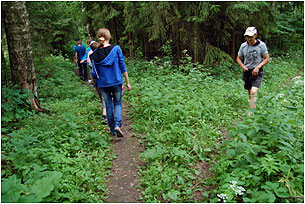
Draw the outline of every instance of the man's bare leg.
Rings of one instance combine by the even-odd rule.
[[[256,108],[257,94],[258,88],[256,87],[251,86],[253,87],[249,90],[248,90],[250,102],[250,106],[249,107],[250,109],[254,109]],[[252,112],[250,112],[249,111],[248,116],[251,116]]]

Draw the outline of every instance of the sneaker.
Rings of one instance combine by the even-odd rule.
[[[102,118],[102,124],[108,124],[106,115],[103,115]]]
[[[115,129],[115,133],[116,132],[118,137],[124,137],[123,133],[119,127],[116,127]]]

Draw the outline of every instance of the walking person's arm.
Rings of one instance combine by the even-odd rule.
[[[87,58],[81,61],[79,62],[81,63],[85,63],[83,62],[87,61]]]
[[[127,72],[123,72],[123,75],[125,79],[127,88],[128,88],[128,92],[129,91],[131,90],[131,86],[129,82],[128,73]]]
[[[74,58],[76,64],[78,61],[77,51],[76,53],[75,51],[75,55]]]
[[[132,90],[131,89],[131,85],[130,85],[128,76],[127,69],[126,65],[124,61],[124,57],[122,52],[120,48],[119,49],[118,55],[119,61],[119,66],[122,73],[125,79],[127,88],[128,88],[128,91]]]
[[[84,55],[80,62],[81,63],[85,63],[83,62],[87,61],[88,56],[88,52],[90,51],[87,50]],[[88,47],[88,49],[89,49],[89,48]]]
[[[255,68],[252,73],[253,76],[257,76],[260,68],[262,67],[269,62],[269,54],[268,53],[263,56],[264,60],[256,67]]]
[[[243,64],[241,56],[237,56],[236,62],[237,62],[244,72],[248,71],[248,68]]]

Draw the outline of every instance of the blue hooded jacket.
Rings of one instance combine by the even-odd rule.
[[[112,49],[109,54],[105,57],[105,59],[98,63],[93,60],[92,61],[92,68],[91,73],[92,77],[97,79],[95,83],[95,87],[108,87],[123,84],[123,78],[122,73],[126,72],[127,70],[126,65],[124,61],[124,57],[122,53],[121,48],[117,45],[112,48]]]

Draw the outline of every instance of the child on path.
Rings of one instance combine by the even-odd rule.
[[[88,39],[88,43],[89,47],[88,47],[86,55],[84,56],[82,62],[86,61],[88,65],[90,68],[91,70],[92,66],[91,61],[90,59],[90,56],[97,47],[98,49],[99,43],[93,40],[91,40],[89,41]]]
[[[83,47],[84,46],[86,45],[82,44],[80,39],[78,38],[77,37],[76,42],[73,46],[73,52],[74,52],[77,45],[77,44],[81,43]]]
[[[90,44],[91,49],[88,54],[87,61],[91,69],[92,72],[92,64],[90,58],[91,54],[99,47],[99,43],[95,41],[91,41]],[[102,104],[103,113],[102,118],[103,121],[106,121],[107,117],[106,119],[106,107],[104,99],[102,96],[102,95],[99,90],[98,87],[95,86],[95,88],[101,100]],[[95,81],[94,79],[93,81]]]
[[[243,74],[244,88],[248,90],[249,97],[250,101],[250,109],[255,109],[256,105],[257,96],[257,92],[263,77],[263,66],[269,62],[269,56],[267,48],[265,43],[260,40],[255,38],[258,36],[256,27],[248,27],[245,32],[244,36],[245,36],[247,41],[242,44],[238,52],[238,55],[236,60],[239,65],[243,70]],[[251,116],[251,112],[249,112],[247,116]],[[242,63],[242,58],[244,59]]]
[[[78,39],[77,37],[76,42],[73,46],[73,53],[75,53],[75,49],[77,45],[77,44],[81,43],[79,37]],[[77,68],[78,67],[78,63],[76,61],[75,63],[75,67]],[[83,45],[83,44],[82,43],[82,45]]]
[[[89,65],[89,69],[91,69],[91,67],[88,63],[89,56],[89,52],[92,51],[91,47],[90,45],[93,40],[92,39],[88,39],[87,43],[88,45],[88,47],[85,54],[81,60],[80,63],[87,63],[85,64]],[[89,78],[91,78],[90,76],[89,74]],[[89,80],[88,82],[90,83]],[[90,71],[89,72],[90,74]]]
[[[87,63],[80,63],[80,62],[82,59],[86,52],[86,47],[81,43],[80,39],[77,39],[77,46],[76,46],[74,51],[75,53],[75,62],[78,63],[79,71],[79,73],[81,80],[86,81],[88,80]]]
[[[122,75],[124,76],[128,90],[129,91],[131,90],[131,86],[129,82],[127,70],[123,55],[121,49],[118,45],[114,45],[110,44],[111,35],[110,31],[106,28],[100,28],[98,32],[97,36],[100,42],[103,46],[95,50],[91,56],[92,68],[92,76],[97,79],[95,83],[102,95],[105,100],[108,124],[110,128],[111,134],[119,137],[123,137],[124,135],[120,128],[121,128],[122,124],[122,91],[123,79]]]

